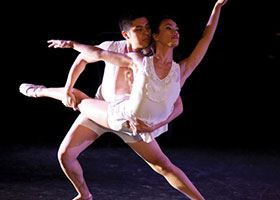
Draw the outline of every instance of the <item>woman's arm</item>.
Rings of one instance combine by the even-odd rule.
[[[154,130],[155,130],[169,123],[179,116],[180,115],[182,114],[183,110],[183,105],[182,100],[180,95],[174,104],[174,108],[172,112],[165,121],[161,122],[157,124],[152,127],[153,129]]]
[[[183,104],[180,95],[174,104],[174,108],[172,112],[166,120],[152,126],[150,126],[146,125],[143,121],[137,119],[135,120],[129,120],[127,126],[127,127],[132,129],[135,133],[143,133],[148,132],[148,133],[152,132],[161,127],[169,123],[179,116],[183,111]]]
[[[185,81],[199,64],[205,55],[210,44],[213,38],[214,34],[216,30],[219,19],[222,6],[228,1],[226,0],[218,0],[215,5],[213,9],[205,29],[203,33],[202,37],[199,41],[190,55],[190,56],[184,59],[180,62],[181,72],[181,87],[182,87]]]
[[[81,53],[81,58],[88,63],[91,63],[99,61],[105,61],[113,64],[120,67],[127,67],[132,68],[133,66],[133,59],[129,56],[128,55],[107,50],[104,50],[98,47],[91,45],[82,44],[78,42],[70,40],[49,40],[48,42],[49,44],[49,48],[53,47],[54,48],[71,48]]]

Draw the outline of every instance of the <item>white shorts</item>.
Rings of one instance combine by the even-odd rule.
[[[142,138],[140,136],[140,135],[133,136],[127,129],[127,131],[123,130],[119,131],[115,131],[111,129],[106,128],[102,126],[101,126],[88,118],[82,114],[80,114],[75,121],[73,125],[81,125],[88,128],[93,131],[99,136],[107,132],[111,132],[115,134],[121,138],[125,143],[134,143],[142,140]]]

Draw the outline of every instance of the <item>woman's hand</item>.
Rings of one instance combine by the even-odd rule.
[[[49,43],[48,47],[51,48],[73,48],[74,44],[74,42],[70,40],[55,40],[51,39],[53,40],[48,40],[47,43]]]
[[[226,4],[228,0],[218,0],[217,3],[217,4],[224,5]]]

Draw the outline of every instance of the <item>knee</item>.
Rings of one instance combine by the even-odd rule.
[[[165,161],[160,161],[153,165],[153,167],[157,173],[158,173],[164,176],[165,175],[173,171],[174,166],[171,162],[170,160],[163,160]]]
[[[75,155],[73,155],[69,149],[61,148],[59,148],[57,155],[57,156],[59,163],[63,165],[64,164],[68,162],[77,158]]]

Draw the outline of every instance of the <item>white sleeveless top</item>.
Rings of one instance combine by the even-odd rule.
[[[168,74],[165,78],[161,79],[157,76],[154,66],[153,61],[153,56],[148,57],[144,57],[142,67],[137,73],[138,73],[135,77],[131,94],[129,99],[126,103],[131,104],[126,108],[130,108],[131,115],[130,116],[134,118],[135,117],[141,120],[147,124],[152,125],[157,124],[167,119],[172,112],[174,108],[174,104],[180,94],[181,87],[180,86],[180,69],[179,65],[173,61],[171,68]],[[154,138],[158,136],[163,132],[167,131],[167,126],[163,126],[151,133],[140,133],[140,135],[145,142],[150,142]],[[136,110],[132,108],[138,108]]]
[[[143,67],[141,71],[146,76],[137,76],[136,75],[133,86],[138,89],[132,89],[132,94],[131,92],[130,99],[134,104],[137,102],[141,104],[138,107],[137,113],[135,113],[137,117],[149,125],[153,125],[165,120],[172,113],[174,106],[175,102],[179,96],[180,90],[180,68],[178,64],[173,61],[172,66],[169,73],[164,79],[160,79],[157,75],[154,68],[153,60],[153,56],[148,57],[144,57],[143,62]],[[118,67],[110,63],[105,62],[105,66],[103,78],[102,83],[102,96],[106,102],[112,102],[116,100],[115,91],[116,75]],[[102,43],[97,46],[103,49],[121,53],[125,53],[126,41],[122,40],[123,41],[107,41]],[[139,134],[145,142],[150,142],[154,138],[167,131],[169,126],[167,124],[150,133],[145,133]],[[140,99],[138,95],[142,95],[142,97]],[[135,80],[138,79],[142,79],[144,78],[144,80]],[[135,105],[130,106],[135,108]],[[131,100],[134,98],[135,101]],[[142,94],[141,91],[145,93]]]
[[[180,94],[180,69],[179,65],[173,61],[171,68],[168,74],[165,78],[161,79],[157,76],[154,66],[153,61],[153,56],[148,57],[143,57],[143,71],[145,75],[145,79],[142,85],[138,83],[139,81],[135,79],[135,86],[139,90],[143,89],[142,99],[139,103],[138,109],[135,114],[137,118],[138,118],[150,125],[156,124],[162,121],[166,120],[173,110],[175,101],[176,101]],[[133,98],[134,89],[132,89],[132,93],[130,97]]]
[[[115,87],[118,70],[118,66],[116,66],[110,63],[106,62],[105,63],[105,67],[102,82],[102,90],[101,88],[102,94],[102,96],[106,102],[111,102],[115,100]],[[125,53],[126,41],[124,40],[120,40],[122,41],[106,41],[97,46],[102,49],[120,53]]]

